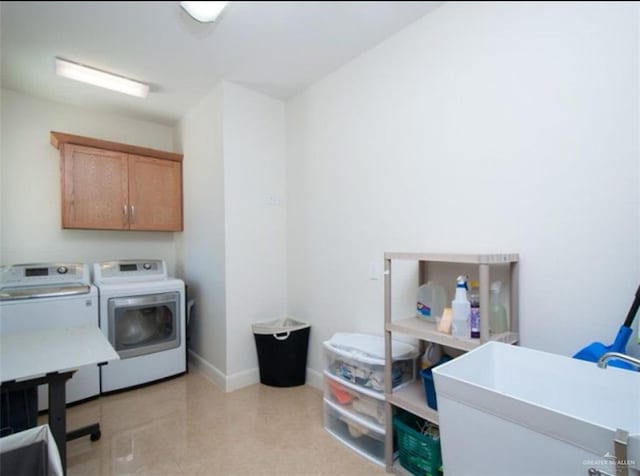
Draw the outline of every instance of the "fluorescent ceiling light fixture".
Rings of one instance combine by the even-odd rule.
[[[219,15],[229,2],[227,1],[182,1],[180,3],[181,7],[195,19],[200,22],[214,22]]]
[[[60,58],[56,58],[56,74],[65,77],[90,84],[126,94],[143,98],[147,97],[149,90],[149,85],[120,76],[92,68]]]

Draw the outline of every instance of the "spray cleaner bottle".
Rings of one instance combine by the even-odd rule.
[[[455,296],[452,302],[452,337],[469,338],[470,336],[470,303],[467,296],[467,281],[465,276],[458,276],[457,281]]]

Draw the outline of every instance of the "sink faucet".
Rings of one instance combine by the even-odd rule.
[[[598,367],[602,368],[606,368],[609,360],[614,359],[619,359],[627,362],[635,366],[640,370],[640,360],[621,353],[615,352],[608,352],[601,356],[598,362]]]

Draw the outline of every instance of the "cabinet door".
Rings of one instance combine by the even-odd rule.
[[[108,229],[126,229],[128,225],[127,209],[128,197],[128,178],[127,155],[122,153],[69,144],[65,143],[61,160],[62,224],[63,228]]]
[[[134,230],[173,231],[182,231],[182,164],[178,162],[133,155],[129,155],[129,187],[130,225],[129,229]]]

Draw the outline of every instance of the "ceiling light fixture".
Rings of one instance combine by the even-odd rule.
[[[60,58],[56,58],[56,74],[65,77],[134,96],[144,98],[148,95],[149,89],[149,85],[110,73],[92,68]]]
[[[214,22],[229,2],[227,1],[181,1],[180,6],[191,16],[199,22]]]

